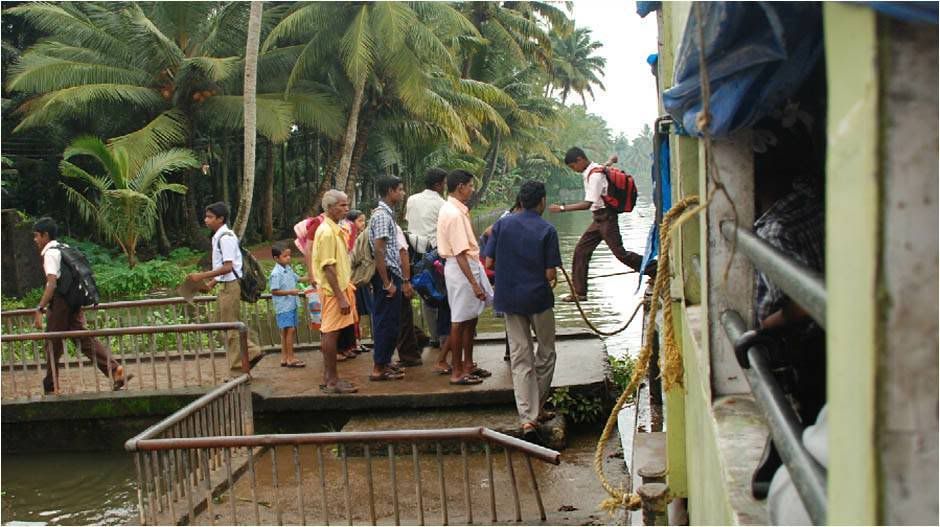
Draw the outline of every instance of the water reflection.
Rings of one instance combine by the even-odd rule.
[[[118,525],[136,523],[136,484],[132,458],[124,452],[64,452],[32,454],[4,454],[2,458],[2,475],[0,481],[2,492],[2,517],[4,524],[77,525]]]
[[[612,331],[621,327],[642,300],[647,278],[643,277],[643,283],[637,292],[638,274],[631,274],[590,279],[588,301],[581,304],[586,314],[595,326],[604,331]],[[646,237],[655,216],[655,208],[649,200],[641,197],[632,213],[622,214],[618,217],[625,249],[641,254],[645,249]],[[576,243],[591,221],[591,215],[585,211],[554,214],[546,212],[543,216],[555,225],[558,232],[564,267],[570,271],[571,260]],[[609,353],[615,356],[636,355],[640,348],[642,331],[640,313],[632,324],[622,333],[605,339]],[[559,273],[559,283],[555,290],[555,315],[558,327],[587,329],[574,303],[567,303],[557,300],[571,292]],[[602,242],[595,251],[590,263],[589,276],[607,275],[631,270],[613,256],[606,244]],[[479,332],[502,331],[503,322],[487,310],[480,321]],[[483,231],[475,224],[474,228]]]

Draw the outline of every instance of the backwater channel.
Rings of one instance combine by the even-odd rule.
[[[137,522],[135,478],[132,458],[122,451],[3,454],[0,466],[0,520],[3,524],[66,525],[87,524],[110,525],[132,524]],[[589,279],[588,301],[581,304],[586,314],[599,329],[609,331],[620,328],[642,299],[647,278],[637,291],[638,275],[632,274]],[[625,248],[641,254],[644,250],[649,229],[654,219],[655,209],[647,196],[641,196],[633,213],[620,215],[619,220]],[[589,212],[545,214],[545,218],[554,224],[558,231],[563,263],[570,273],[571,258],[576,243],[591,221]],[[641,313],[623,333],[604,339],[609,354],[616,357],[635,356],[641,344]],[[615,258],[605,244],[601,243],[592,257],[589,276],[607,275],[630,270]],[[555,315],[558,328],[585,328],[575,303],[555,302]],[[484,332],[503,331],[503,322],[487,310],[480,322],[478,330]],[[556,299],[568,294],[568,287],[560,273],[559,282],[555,290]],[[478,220],[474,225],[479,234],[485,226]]]

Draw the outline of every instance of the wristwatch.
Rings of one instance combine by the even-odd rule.
[[[560,206],[560,210],[563,212],[565,212],[566,211],[565,204],[561,204]]]

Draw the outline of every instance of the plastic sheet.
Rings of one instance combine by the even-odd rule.
[[[751,126],[796,92],[823,54],[821,6],[816,3],[789,2],[781,3],[720,2],[702,3],[701,8],[706,60],[711,87],[709,132],[716,137],[726,136],[734,131]],[[665,91],[662,98],[665,109],[689,135],[701,135],[695,120],[702,107],[699,72],[699,21],[694,7],[690,15],[676,61],[675,72],[675,85]]]

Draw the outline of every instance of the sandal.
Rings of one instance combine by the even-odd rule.
[[[373,374],[369,376],[369,380],[377,382],[384,381],[395,380],[399,380],[404,378],[404,374],[396,372],[390,369],[387,369],[377,376]]]
[[[484,380],[471,374],[468,374],[455,381],[456,380],[451,380],[448,382],[452,385],[474,385],[481,384]]]
[[[356,352],[351,349],[350,350],[346,350],[342,352],[339,352],[338,355],[342,355],[348,359],[352,359],[357,357],[358,355]]]
[[[306,366],[304,362],[298,359],[295,359],[289,362],[283,362],[279,365],[282,367],[291,368],[302,368]]]
[[[319,387],[321,392],[328,394],[346,394],[355,393],[359,390],[348,381],[340,380],[337,383],[331,386],[322,383]]]
[[[481,378],[487,378],[493,375],[491,372],[475,365],[474,368],[470,373],[470,375]]]
[[[545,446],[546,444],[545,438],[541,434],[538,426],[533,423],[528,423],[523,426],[523,439],[528,442],[541,446]]]
[[[432,369],[435,374],[442,375],[448,375],[452,372],[452,368],[449,366],[445,367],[447,368],[440,368],[436,367]]]
[[[572,294],[569,294],[561,298],[561,301],[566,302],[575,302],[576,298],[578,302],[582,302],[587,300],[587,295],[578,295],[576,296]]]
[[[537,420],[541,423],[544,423],[550,421],[556,417],[556,413],[553,411],[544,410],[538,414]]]

